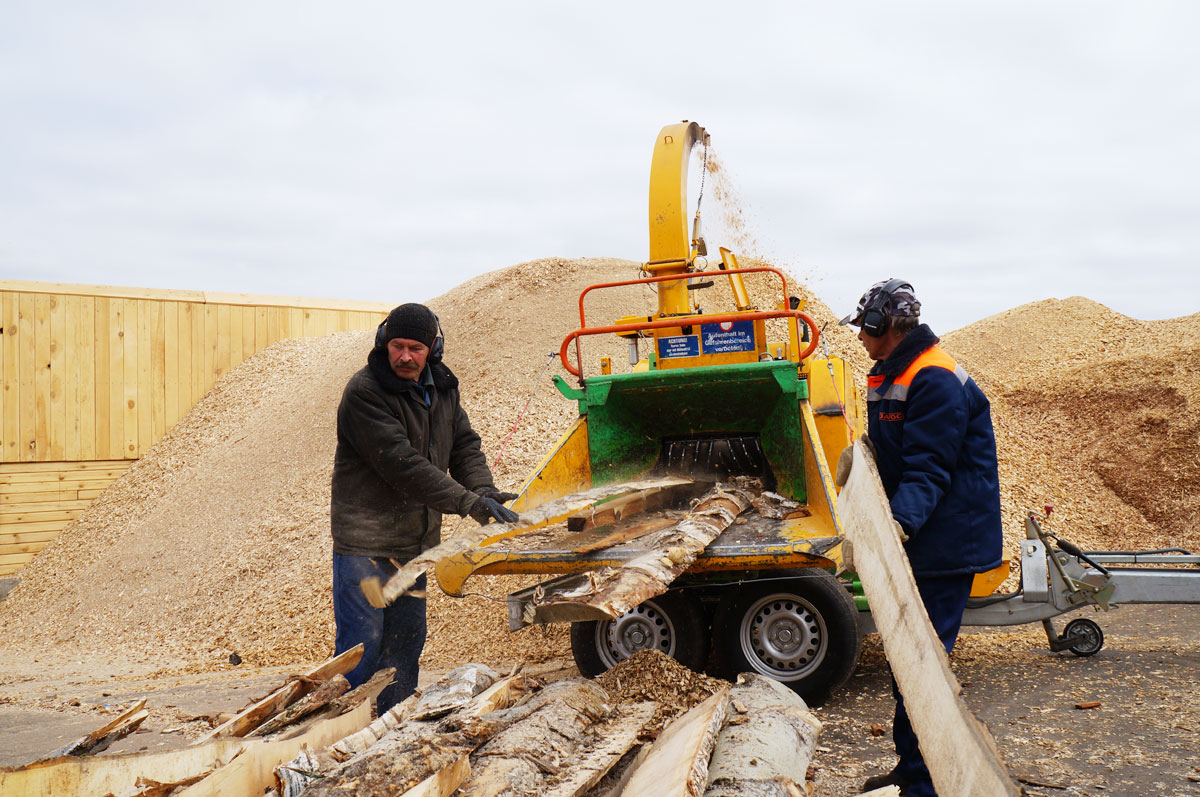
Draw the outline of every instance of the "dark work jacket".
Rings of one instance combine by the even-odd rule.
[[[383,349],[374,349],[369,357],[369,364],[352,376],[345,388],[337,412],[337,443],[332,477],[331,528],[335,554],[389,557],[405,562],[439,542],[442,513],[466,515],[478,500],[475,490],[494,485],[479,439],[461,406],[457,379],[445,364],[427,364],[433,383],[427,386],[430,402],[427,407],[419,384],[393,375]]]
[[[876,363],[868,375],[868,433],[876,448],[879,471],[895,517],[911,539],[904,544],[914,575],[952,575],[983,572],[998,566],[1002,560],[1002,529],[996,447],[988,400],[980,388],[950,356],[937,346],[938,339],[927,325],[921,325],[904,337],[888,359]]]

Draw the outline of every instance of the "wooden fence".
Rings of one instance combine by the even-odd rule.
[[[378,303],[106,287],[0,280],[0,470],[0,576],[15,571],[86,507],[92,498],[146,451],[209,390],[216,380],[254,353],[279,340],[375,327],[392,306]]]

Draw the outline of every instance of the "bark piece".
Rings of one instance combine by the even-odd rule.
[[[730,691],[730,703],[736,712],[736,722],[728,721],[720,731],[709,765],[706,797],[740,797],[746,795],[777,795],[781,797],[802,792],[808,768],[814,754],[821,724],[798,695],[778,682],[755,674],[739,675],[738,682]]]
[[[333,699],[349,690],[349,683],[344,676],[339,674],[321,683],[311,692],[245,735],[249,737],[269,735],[319,710],[329,704]]]
[[[637,742],[639,737],[652,721],[658,704],[651,702],[642,702],[620,707],[618,716],[607,722],[595,726],[597,740],[591,747],[583,752],[582,759],[543,791],[544,797],[579,797],[592,789]]]
[[[716,693],[668,725],[657,739],[634,764],[617,789],[623,797],[656,797],[667,794],[694,797],[702,795],[706,787],[709,758],[727,712],[729,692],[728,687]]]
[[[854,443],[853,465],[836,507],[847,538],[853,545],[855,567],[861,579],[894,676],[902,694],[938,794],[1018,795],[1021,791],[1010,775],[987,728],[974,717],[960,697],[961,687],[949,667],[947,656],[929,621],[895,528],[889,505],[874,460],[860,440]]]
[[[471,774],[470,757],[464,754],[454,763],[436,772],[417,785],[405,792],[402,797],[447,797],[457,793],[458,789]]]
[[[485,539],[511,532],[526,532],[565,520],[569,516],[594,506],[598,501],[625,493],[649,492],[691,483],[691,480],[672,477],[607,485],[555,499],[522,514],[519,520],[512,524],[490,524],[463,532],[429,549],[408,562],[382,585],[376,578],[364,579],[360,585],[369,602],[376,608],[383,608],[408,592],[427,567],[446,557],[472,549]]]
[[[525,620],[532,622],[540,608],[562,603],[585,604],[612,618],[616,618],[648,599],[664,593],[679,574],[688,568],[699,554],[747,508],[754,496],[751,490],[738,484],[719,484],[701,498],[696,506],[674,525],[644,538],[645,553],[618,567],[610,567],[591,573],[584,583],[571,591],[548,592],[531,600],[524,608]]]
[[[302,676],[295,678],[216,728],[196,743],[202,743],[215,738],[230,736],[243,737],[264,721],[314,689],[317,684],[336,675],[344,675],[356,666],[363,654],[363,645],[359,644],[313,669]]]
[[[106,749],[114,742],[133,732],[150,714],[144,708],[147,700],[141,699],[112,720],[96,730],[49,754],[44,760],[65,756],[80,756],[97,753]]]
[[[591,532],[585,532],[576,538],[569,538],[563,541],[563,546],[571,549],[573,553],[581,554],[603,549],[644,537],[649,534],[675,524],[676,519],[669,517],[659,517],[628,525],[623,524],[619,525],[599,527]]]

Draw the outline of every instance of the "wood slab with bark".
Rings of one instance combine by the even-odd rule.
[[[719,730],[725,719],[729,700],[729,688],[723,688],[669,724],[658,738],[630,768],[618,789],[622,797],[661,797],[665,795],[683,795],[698,797],[703,794],[706,786],[709,761]]]
[[[144,708],[147,700],[141,699],[112,720],[101,727],[46,756],[42,761],[64,756],[81,756],[100,752],[106,749],[114,742],[133,732],[150,714]]]
[[[862,582],[888,660],[900,690],[936,790],[941,794],[995,796],[1020,794],[1020,789],[1009,773],[990,733],[974,716],[961,698],[961,687],[949,666],[947,655],[928,618],[895,527],[890,507],[873,458],[860,439],[854,443],[852,467],[837,503],[838,514],[852,549],[854,566]]]
[[[196,742],[200,744],[215,738],[245,736],[264,721],[314,689],[317,684],[336,675],[344,675],[352,670],[362,658],[364,647],[360,644],[330,659],[299,677],[292,680],[219,726]]]
[[[754,491],[736,484],[717,484],[681,519],[670,527],[643,538],[644,553],[618,567],[607,567],[589,575],[580,586],[568,591],[548,591],[531,599],[522,611],[536,618],[539,608],[565,603],[582,604],[596,609],[607,616],[615,619],[646,600],[665,593],[673,581],[693,563],[697,556],[749,506],[755,495]]]
[[[606,485],[559,498],[522,513],[519,520],[511,524],[490,524],[460,533],[425,551],[404,565],[383,584],[376,578],[363,579],[360,586],[371,605],[377,608],[384,608],[409,591],[428,567],[447,557],[470,550],[489,538],[508,536],[537,529],[566,520],[570,516],[588,509],[606,499],[627,494],[650,493],[692,483],[689,479],[670,477]]]
[[[586,750],[581,751],[581,759],[543,792],[544,797],[580,797],[592,789],[635,744],[645,728],[651,723],[659,704],[652,702],[640,702],[619,707],[617,716],[595,727],[596,742]]]
[[[321,683],[311,692],[298,700],[248,733],[247,737],[267,736],[325,707],[334,699],[349,690],[349,683],[344,676],[339,674]]]

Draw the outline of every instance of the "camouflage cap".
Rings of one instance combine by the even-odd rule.
[[[890,292],[890,300],[887,304],[888,315],[892,317],[919,317],[921,304],[916,298],[912,285],[904,282]],[[854,311],[841,319],[838,325],[860,325],[865,311],[872,304],[887,285],[896,278],[892,278],[874,283],[860,298]]]

